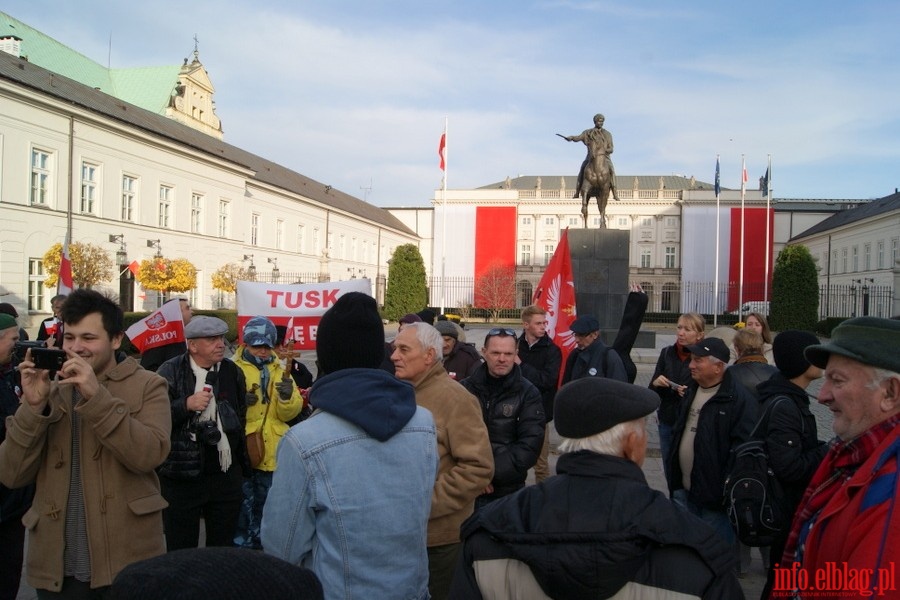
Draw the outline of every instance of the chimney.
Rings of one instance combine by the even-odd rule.
[[[0,37],[0,50],[19,58],[21,57],[21,38],[11,35]]]

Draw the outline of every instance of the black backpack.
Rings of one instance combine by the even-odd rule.
[[[783,489],[769,464],[769,459],[765,439],[756,439],[756,433],[767,420],[775,406],[788,398],[783,396],[775,399],[767,408],[751,433],[750,439],[732,450],[731,466],[724,484],[725,507],[732,526],[739,540],[745,545],[761,547],[770,545],[790,527],[793,513],[787,503]]]

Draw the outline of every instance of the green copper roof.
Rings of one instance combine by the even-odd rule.
[[[177,65],[170,66],[147,67],[124,69],[112,69],[111,74],[114,91],[111,95],[130,103],[159,114],[164,114],[172,92],[177,82],[181,67]]]
[[[123,69],[109,69],[7,14],[0,11],[0,38],[13,36],[20,39],[20,52],[29,62],[140,107],[159,114],[164,114],[171,93],[175,86],[180,69],[180,65]]]

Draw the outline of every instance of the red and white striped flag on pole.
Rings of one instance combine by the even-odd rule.
[[[155,347],[185,340],[184,333],[184,324],[179,299],[171,299],[161,307],[143,319],[137,322],[127,329],[125,333],[138,351],[142,353]]]
[[[69,234],[67,233],[62,249],[58,274],[57,291],[57,295],[66,295],[71,294],[74,289],[71,260],[69,250]]]
[[[576,303],[574,279],[566,228],[563,232],[559,243],[534,293],[532,301],[547,311],[547,324],[546,333],[560,349],[562,354],[562,364],[564,364],[569,354],[575,347],[574,334],[569,328],[576,317]]]

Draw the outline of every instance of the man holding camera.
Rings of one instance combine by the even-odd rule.
[[[162,364],[157,371],[168,383],[172,422],[171,435],[172,450],[159,472],[163,495],[170,504],[163,514],[168,551],[199,546],[199,524],[201,517],[205,520],[206,546],[231,546],[243,497],[242,489],[243,477],[251,472],[245,444],[246,390],[245,376],[232,361],[224,360],[226,323],[220,319],[208,316],[196,316],[185,326],[187,352]]]
[[[0,482],[13,489],[35,482],[35,502],[22,519],[29,532],[27,579],[40,598],[59,597],[78,599],[104,597],[116,574],[128,564],[164,553],[161,513],[165,505],[154,469],[163,462],[169,450],[170,421],[164,381],[117,352],[124,334],[123,313],[116,303],[94,290],[80,289],[68,296],[59,313],[65,328],[63,347],[65,358],[51,381],[49,369],[38,367],[36,354],[51,355],[57,350],[29,348],[19,368],[23,401],[7,423],[6,438],[0,446]]]

